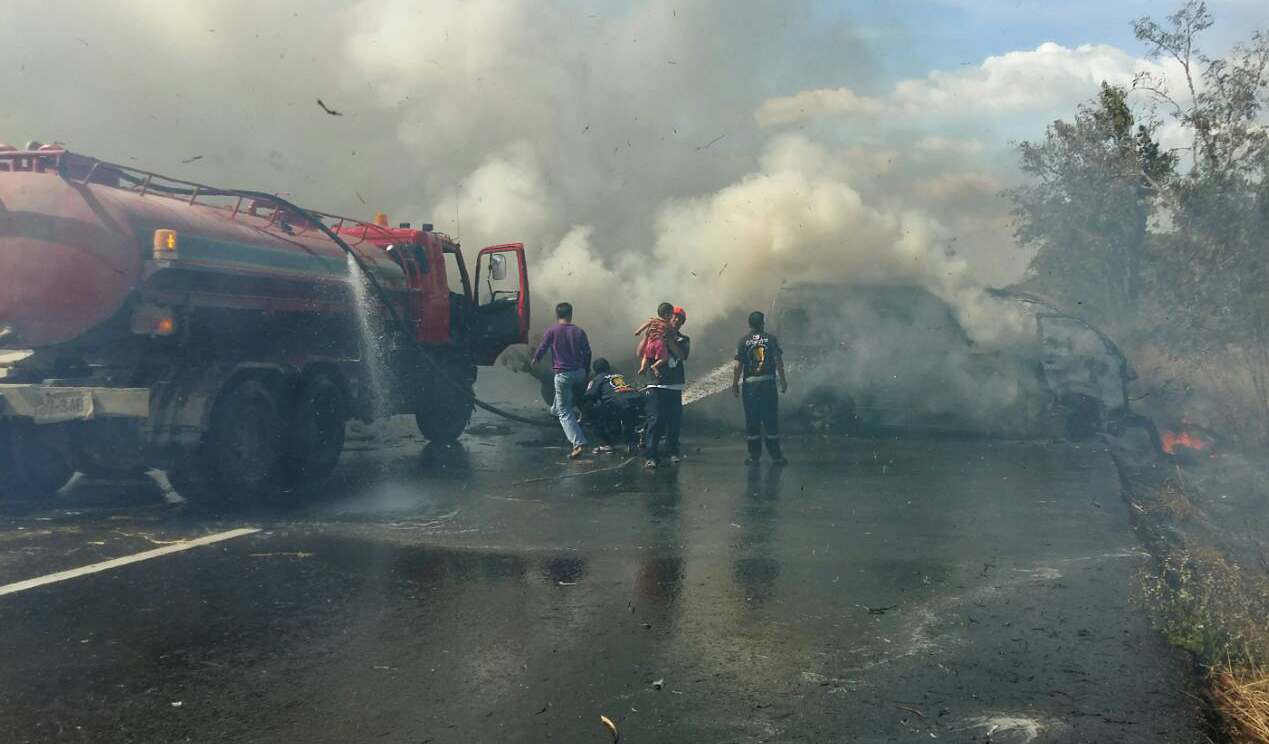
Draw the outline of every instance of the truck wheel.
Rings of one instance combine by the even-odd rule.
[[[65,451],[57,440],[57,431],[52,425],[38,426],[29,421],[13,420],[0,424],[0,498],[29,500],[47,498],[67,484],[74,473]]]
[[[210,428],[196,451],[168,477],[181,496],[206,503],[222,503],[233,500],[254,500],[270,495],[277,485],[278,465],[281,452],[281,423],[277,401],[269,387],[257,380],[250,379],[239,382],[220,394],[213,410]]]
[[[301,389],[286,441],[282,464],[286,476],[293,482],[309,482],[322,479],[329,475],[337,465],[345,442],[345,432],[348,416],[346,400],[342,389],[327,374],[317,374],[309,379]]]
[[[450,380],[459,386],[462,390],[454,390],[444,383],[437,383],[421,396],[419,407],[415,413],[416,423],[421,434],[432,442],[447,443],[457,440],[466,428],[474,409],[472,401],[475,372],[473,367],[467,376],[454,375],[451,371]]]

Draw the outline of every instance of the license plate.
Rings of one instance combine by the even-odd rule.
[[[93,397],[90,391],[44,391],[33,411],[33,419],[36,424],[47,424],[90,419],[93,414]]]

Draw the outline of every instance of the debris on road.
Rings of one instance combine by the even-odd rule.
[[[600,720],[608,729],[611,733],[614,744],[620,740],[620,734],[617,725],[609,718],[605,715],[601,715]]]
[[[322,110],[326,113],[333,116],[343,116],[343,113],[332,109],[327,106],[321,99],[317,99],[317,103]]]
[[[883,615],[890,611],[898,609],[898,605],[878,607],[870,607],[863,605],[859,605],[862,607],[871,615]]]
[[[664,678],[655,680],[651,683],[654,689],[659,690],[663,689],[664,685]]]

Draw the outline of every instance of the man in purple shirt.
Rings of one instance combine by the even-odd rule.
[[[591,351],[586,332],[572,323],[573,307],[569,302],[561,302],[556,307],[557,323],[545,331],[532,358],[532,363],[536,363],[548,350],[552,353],[553,362],[555,397],[551,411],[559,417],[563,431],[573,446],[569,456],[573,460],[583,455],[586,440],[574,410],[574,389],[585,382],[591,362]]]

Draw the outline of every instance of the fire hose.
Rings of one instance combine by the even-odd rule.
[[[409,327],[398,312],[373,272],[368,270],[361,257],[317,216],[281,197],[264,192],[230,189],[222,190],[201,188],[197,194],[205,196],[233,196],[270,203],[315,226],[336,244],[356,265],[371,287],[373,292],[388,313],[391,320],[400,330],[400,336],[408,342],[432,368],[435,375],[444,385],[475,406],[506,419],[533,426],[552,427],[553,423],[524,417],[501,409],[480,399],[463,386],[453,381],[424,345],[417,342],[409,331]],[[149,183],[149,189],[173,194],[192,195],[194,190]],[[118,172],[121,177],[137,185],[142,181],[131,176],[119,167]]]

